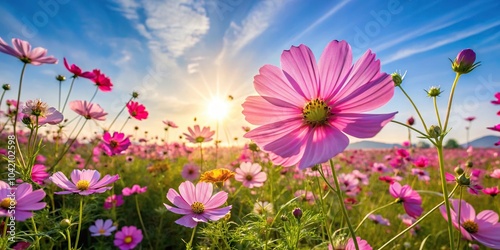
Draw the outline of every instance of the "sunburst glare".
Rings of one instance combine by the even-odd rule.
[[[230,106],[227,100],[223,98],[216,96],[209,100],[206,112],[209,118],[220,121],[227,117],[228,114],[230,110]]]

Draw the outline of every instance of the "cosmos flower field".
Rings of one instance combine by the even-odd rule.
[[[128,134],[122,132],[128,123],[115,124],[120,117],[138,121],[147,120],[151,115],[141,101],[141,93],[133,91],[117,116],[111,116],[93,99],[98,93],[113,91],[113,80],[99,69],[82,69],[74,62],[49,56],[51,48],[32,48],[29,42],[14,38],[10,44],[0,38],[0,60],[19,64],[20,79],[18,83],[4,84],[0,102],[2,173],[0,184],[0,249],[349,249],[500,249],[499,194],[500,166],[498,143],[488,148],[445,148],[454,92],[460,90],[459,79],[473,73],[478,64],[474,50],[465,49],[452,56],[450,74],[455,76],[455,82],[425,90],[429,99],[450,98],[445,113],[436,113],[435,121],[424,121],[418,108],[404,89],[405,74],[383,72],[375,53],[368,51],[359,58],[353,58],[350,45],[344,41],[331,41],[320,55],[315,55],[307,45],[293,46],[281,54],[281,66],[265,65],[255,72],[254,85],[257,94],[246,98],[242,105],[247,124],[240,124],[245,133],[245,146],[225,146],[216,140],[217,129],[204,124],[183,128],[168,118],[161,125],[168,131],[183,131],[183,137],[175,141],[140,133]],[[59,100],[22,99],[23,82],[34,80],[24,77],[25,72],[40,70],[44,65],[62,62],[66,74],[55,77],[58,85],[85,81],[96,90],[89,100],[74,100],[71,91],[59,94]],[[422,148],[402,137],[400,145],[390,149],[368,150],[347,150],[350,136],[363,139],[375,137],[388,122],[398,123],[431,146]],[[385,105],[393,96],[395,91],[403,92],[415,109],[415,115],[404,121],[395,120],[396,112],[375,115],[372,111]],[[101,125],[91,138],[80,133],[89,129],[89,122]],[[491,97],[491,105],[500,105],[500,92]],[[500,132],[500,125],[491,124],[490,130]],[[416,123],[425,129],[417,129]]]

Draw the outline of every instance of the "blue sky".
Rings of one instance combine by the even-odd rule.
[[[23,100],[39,97],[57,107],[57,83],[53,77],[58,74],[69,76],[62,63],[63,56],[87,71],[98,67],[111,78],[115,88],[109,93],[98,93],[95,99],[110,115],[105,126],[114,118],[134,90],[141,94],[139,101],[151,112],[148,121],[130,121],[126,130],[130,133],[136,125],[154,135],[163,136],[163,119],[175,121],[181,127],[171,131],[169,137],[174,138],[196,123],[215,127],[216,122],[206,115],[207,103],[215,96],[222,98],[232,95],[235,99],[230,102],[230,114],[220,125],[220,139],[226,141],[234,137],[242,137],[241,126],[248,125],[241,114],[241,104],[247,96],[254,94],[253,77],[264,63],[278,65],[281,52],[292,45],[307,44],[318,58],[326,44],[332,40],[346,40],[351,44],[356,60],[369,48],[376,53],[382,64],[382,70],[389,73],[400,70],[409,72],[403,86],[421,109],[428,124],[436,123],[431,99],[427,98],[423,90],[433,86],[440,86],[444,91],[438,105],[443,113],[454,76],[448,58],[454,58],[459,51],[465,48],[474,49],[482,65],[472,73],[463,76],[457,89],[454,109],[450,118],[452,128],[449,137],[465,143],[465,117],[476,116],[471,128],[471,139],[494,133],[485,128],[499,123],[500,119],[496,114],[498,108],[490,104],[494,94],[500,91],[500,2],[495,0],[487,1],[429,1],[404,0],[372,1],[326,1],[273,0],[261,1],[227,0],[171,0],[161,1],[117,0],[99,1],[41,0],[29,5],[18,1],[4,1],[0,10],[0,36],[8,43],[13,36],[28,41],[35,47],[40,46],[48,49],[48,53],[61,60],[57,65],[32,66],[28,68],[23,89]],[[15,98],[21,63],[6,55],[0,55],[1,81],[11,83],[14,89],[5,98]],[[394,97],[387,105],[373,112],[399,112],[395,119],[402,121],[416,114],[400,91],[396,90]],[[390,123],[374,140],[389,142],[400,142],[406,139],[406,128]],[[77,79],[71,99],[90,99],[95,89],[87,79]],[[68,80],[63,86],[63,97],[69,87]],[[95,124],[89,124],[88,131],[99,129]],[[67,110],[64,115],[70,119],[75,115]],[[127,117],[123,115],[117,124],[122,124]]]

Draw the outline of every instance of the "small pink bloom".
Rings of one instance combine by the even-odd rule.
[[[103,219],[99,219],[95,221],[95,224],[89,227],[89,231],[91,232],[91,236],[110,236],[112,232],[116,230],[116,226],[113,225],[113,221],[110,219],[105,220],[107,221],[103,221]]]
[[[100,180],[100,173],[96,170],[80,170],[74,169],[71,174],[71,181],[61,172],[54,173],[50,178],[51,181],[58,186],[66,191],[55,192],[55,194],[70,194],[77,193],[81,195],[89,195],[95,193],[103,193],[106,191],[111,189],[113,187],[107,185],[111,184],[119,179],[118,175],[111,176],[107,175]]]
[[[422,204],[422,200],[419,194],[415,191],[408,185],[401,186],[398,182],[393,182],[390,186],[389,190],[391,195],[395,198],[397,198],[399,203],[402,203],[405,210],[407,214],[415,218],[419,217],[423,211]]]
[[[185,164],[181,173],[181,175],[185,180],[192,181],[196,180],[200,175],[200,169],[197,165],[191,164]]]
[[[179,127],[172,121],[168,120],[164,120],[163,123],[166,125],[168,126],[166,127],[177,128]]]
[[[103,141],[102,148],[107,155],[111,156],[119,154],[126,150],[131,144],[131,143],[128,137],[126,137],[124,133],[114,132],[112,137],[109,132],[105,132],[102,138]]]
[[[466,117],[465,120],[469,122],[471,122],[477,118],[473,116],[468,116],[470,117]]]
[[[108,92],[112,90],[113,85],[109,77],[105,76],[107,75],[101,73],[100,70],[96,69],[93,70],[94,78],[90,80],[92,80],[98,88],[100,90],[103,92]]]
[[[315,198],[314,194],[310,191],[303,190],[299,190],[294,193],[295,198],[296,197],[300,197],[300,200],[305,201],[312,205],[315,203]]]
[[[194,130],[189,127],[188,128],[189,134],[185,133],[183,133],[186,137],[186,139],[193,143],[199,143],[211,141],[213,139],[212,137],[215,133],[215,131],[210,131],[210,127],[203,127],[203,130],[200,130],[200,126],[195,124],[194,129]]]
[[[139,102],[130,101],[126,106],[131,117],[133,117],[138,120],[148,119],[147,118],[149,113],[146,110],[145,106],[141,104],[137,103]]]
[[[484,188],[482,191],[483,193],[491,196],[494,197],[500,193],[500,190],[495,186],[496,187]]]
[[[285,166],[297,166],[303,169],[325,162],[345,150],[349,143],[349,139],[346,134],[359,138],[370,138],[375,136],[397,113],[381,114],[365,114],[365,112],[381,107],[393,97],[394,85],[391,75],[380,72],[380,62],[371,51],[367,51],[353,66],[351,46],[346,41],[332,41],[326,47],[318,62],[309,47],[303,45],[283,51],[281,58],[281,68],[267,64],[259,69],[259,74],[254,77],[254,86],[260,96],[249,96],[243,104],[243,112],[246,120],[257,127],[244,135],[255,142],[262,149],[270,153],[273,163]]]
[[[114,245],[117,247],[121,250],[128,250],[133,249],[142,241],[143,237],[142,231],[134,226],[125,226],[115,234]]]
[[[40,210],[46,207],[46,203],[42,201],[46,194],[42,189],[40,189],[33,191],[31,184],[25,183],[20,184],[16,187],[12,187],[4,181],[0,181],[0,217],[9,217],[14,216],[16,221],[24,221],[29,218],[33,216],[33,211]],[[8,211],[12,210],[12,207],[15,207],[15,215]]]
[[[11,47],[0,37],[0,52],[16,57],[25,63],[31,64],[37,66],[43,64],[55,64],[59,61],[52,56],[46,56],[47,50],[43,48],[39,47],[35,48],[31,51],[31,45],[26,41],[20,39],[14,38],[12,40],[13,47]]]
[[[105,199],[104,206],[105,209],[110,209],[114,207],[118,207],[122,205],[123,205],[124,201],[123,200],[123,196],[121,195],[117,195],[113,194]]]
[[[41,101],[42,100],[38,99],[34,100],[28,100],[20,112],[24,114],[23,119],[29,117],[31,124],[35,125],[38,119],[38,126],[41,126],[45,124],[49,124],[54,125],[58,124],[63,121],[64,118],[62,114],[53,107],[49,107],[46,103]]]
[[[87,119],[93,119],[101,121],[105,121],[107,113],[101,108],[99,104],[96,104],[85,101],[77,100],[70,102],[70,107],[73,111]]]
[[[500,179],[500,169],[495,169],[490,175],[490,177],[498,179]]]
[[[500,132],[500,124],[498,124],[492,127],[487,127],[488,129],[493,130],[499,132]]]
[[[40,185],[44,184],[44,181],[50,176],[48,172],[47,174],[47,168],[42,164],[35,164],[32,169],[31,173],[31,177],[32,181]]]
[[[412,172],[413,175],[417,176],[420,181],[426,181],[426,182],[430,181],[430,177],[428,172],[422,169],[419,169],[413,168],[411,172]]]
[[[147,190],[147,186],[141,187],[138,185],[136,184],[131,187],[133,188],[126,187],[122,189],[122,192],[123,196],[130,196],[134,194],[138,194],[145,193]]]
[[[361,237],[356,237],[356,242],[358,243],[359,249],[360,250],[372,250],[372,248],[368,243],[367,241],[360,238]],[[345,250],[356,250],[354,242],[352,238],[349,238],[346,245]]]
[[[423,168],[427,167],[429,165],[429,161],[427,157],[423,156],[418,156],[417,158],[413,160],[413,163],[416,167]]]
[[[469,241],[475,240],[487,247],[494,249],[500,249],[500,228],[500,224],[498,223],[499,217],[497,213],[491,210],[485,210],[476,215],[475,209],[468,203],[462,200],[460,201],[455,199],[450,201],[452,206],[451,215],[452,223],[455,227],[460,229],[462,236]],[[440,211],[445,220],[448,220],[447,214],[445,206],[441,206]],[[457,212],[460,208],[460,217],[458,217]]]
[[[258,187],[262,187],[264,183],[267,179],[267,175],[266,173],[261,171],[262,169],[261,165],[257,163],[244,162],[246,163],[240,163],[240,167],[235,170],[236,174],[235,175],[235,179],[240,182],[242,182],[242,185],[248,188]]]
[[[376,214],[370,214],[368,218],[374,222],[376,224],[378,224],[386,226],[390,226],[390,222],[389,220],[385,218],[380,215]]]
[[[64,59],[64,65],[66,68],[66,69],[72,73],[73,73],[73,78],[81,77],[89,79],[93,79],[95,77],[94,73],[86,71],[87,72],[83,72],[79,67],[74,64],[69,65],[65,57]]]
[[[500,105],[500,92],[498,92],[494,95],[496,99],[496,100],[491,101],[491,103],[498,105]]]
[[[216,221],[224,217],[228,213],[232,207],[231,205],[220,208],[227,200],[228,196],[227,192],[221,191],[213,195],[213,183],[200,182],[195,186],[192,182],[186,181],[180,184],[179,189],[180,194],[172,188],[170,188],[167,194],[167,198],[175,207],[165,204],[165,207],[171,212],[184,215],[184,216],[174,222],[180,225],[191,228],[195,227],[200,222]]]

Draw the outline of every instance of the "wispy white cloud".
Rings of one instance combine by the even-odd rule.
[[[402,49],[382,60],[386,64],[417,54],[421,53],[443,46],[475,35],[500,25],[500,21],[496,21],[496,22],[475,26],[465,30],[451,34],[447,34],[439,37],[436,37],[428,41],[427,43],[403,49]]]
[[[231,22],[229,27],[226,31],[223,39],[224,45],[222,50],[218,57],[217,61],[220,61],[224,56],[228,55],[232,56],[239,52],[243,48],[266,31],[279,12],[285,4],[285,0],[265,0],[258,3],[253,7],[245,18],[238,24],[235,22]]]

